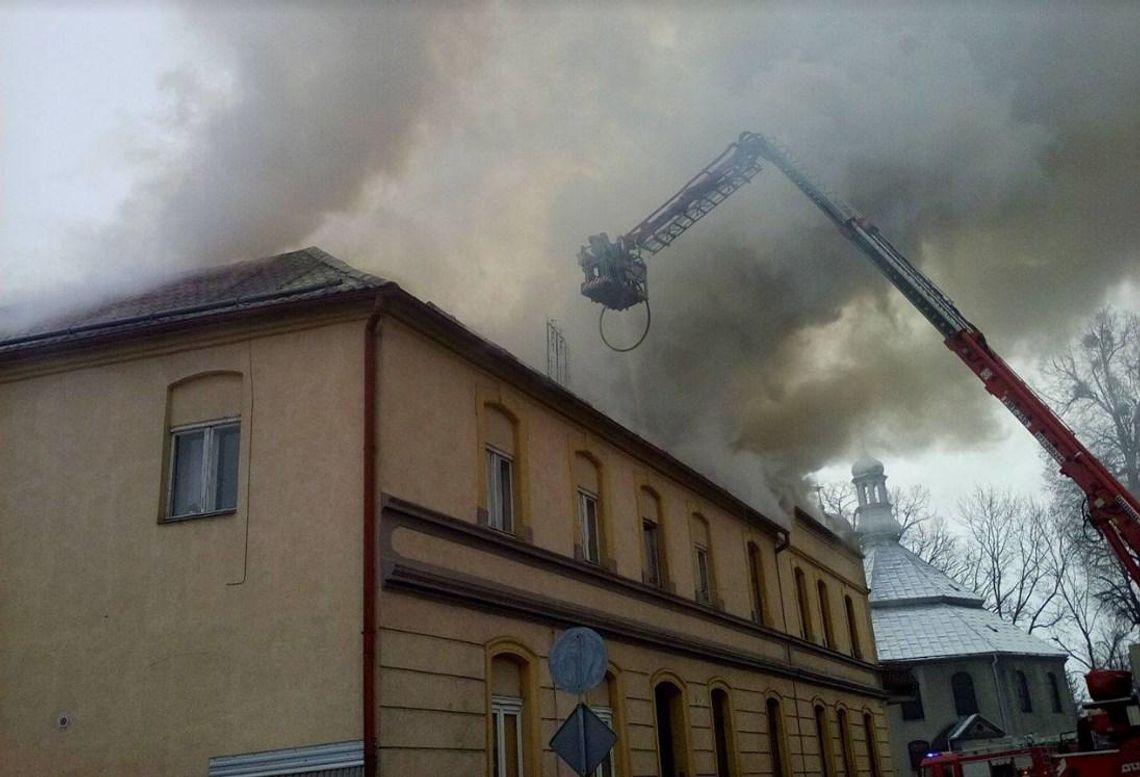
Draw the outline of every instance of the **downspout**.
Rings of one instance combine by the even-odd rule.
[[[377,453],[376,439],[379,398],[377,375],[377,364],[383,312],[383,298],[379,294],[364,330],[363,379],[363,542],[362,551],[363,573],[362,681],[364,777],[376,777],[378,770],[378,730],[375,699],[376,683],[375,675],[377,626],[376,487],[377,475],[376,471]]]

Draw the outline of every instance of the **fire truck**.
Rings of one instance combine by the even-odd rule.
[[[584,274],[581,293],[607,310],[624,310],[648,302],[647,258],[663,250],[770,164],[785,175],[942,335],[945,345],[981,380],[985,388],[1013,414],[1085,496],[1085,519],[1102,535],[1133,582],[1140,585],[1140,503],[986,341],[984,336],[934,283],[895,248],[871,221],[815,182],[786,149],[760,133],[746,132],[633,229],[611,241],[606,233],[590,236],[577,257]],[[922,763],[929,777],[968,777],[976,772],[970,764],[989,763],[991,774],[1004,773],[993,766],[1003,762],[1032,777],[1102,777],[1140,773],[1140,706],[1132,672],[1094,670],[1085,676],[1091,701],[1078,722],[1078,750],[1058,753],[1059,748],[1025,747],[975,758],[958,754],[931,754]],[[1139,654],[1132,650],[1134,673]]]

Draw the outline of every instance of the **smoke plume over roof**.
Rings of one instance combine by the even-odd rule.
[[[138,163],[137,183],[112,222],[75,243],[71,276],[96,289],[135,282],[161,270],[254,257],[315,243],[360,268],[399,280],[531,361],[541,363],[543,318],[557,318],[571,342],[573,387],[651,437],[732,481],[747,480],[759,465],[797,475],[866,445],[899,453],[931,445],[976,446],[991,437],[996,407],[938,343],[938,337],[777,172],[769,169],[649,265],[654,327],[642,349],[621,357],[605,351],[596,336],[597,309],[577,295],[576,250],[590,232],[625,232],[746,128],[774,135],[792,148],[830,187],[866,214],[946,291],[1004,353],[1033,353],[1057,344],[1116,287],[1140,275],[1140,108],[1136,42],[1140,37],[1140,9],[1124,5],[883,6],[856,12],[824,5],[575,7],[426,4],[377,8],[366,4],[261,6],[238,13],[207,5],[185,13],[198,58],[155,77],[168,93],[167,116],[178,137]],[[0,266],[22,278],[34,257],[3,257]],[[638,324],[614,320],[614,338],[635,337]]]

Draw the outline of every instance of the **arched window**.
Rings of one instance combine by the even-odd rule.
[[[796,567],[794,573],[801,636],[805,639],[810,640],[814,638],[811,620],[806,578],[802,569]]]
[[[621,730],[624,720],[620,714],[619,707],[621,700],[617,687],[616,677],[612,671],[607,671],[603,682],[587,693],[587,701],[592,711],[618,734],[619,744],[614,746],[594,773],[592,777],[615,777],[618,773],[618,747],[623,736]]]
[[[728,693],[724,688],[714,687],[710,693],[716,766],[716,777],[735,777],[735,733],[732,723],[730,699]]]
[[[789,777],[789,756],[785,742],[784,727],[780,702],[775,698],[769,698],[766,703],[768,747],[771,760],[771,774],[775,777]]]
[[[1049,687],[1053,713],[1059,713],[1063,711],[1058,681],[1054,673],[1050,672],[1046,674]]]
[[[820,774],[824,777],[834,777],[834,759],[832,750],[831,737],[826,717],[826,709],[821,705],[817,704],[814,708],[815,724],[818,751],[820,762]]]
[[[601,502],[601,473],[596,461],[585,453],[579,452],[574,455],[574,470],[576,489],[577,525],[575,551],[576,558],[595,564],[602,564],[605,553],[605,547],[603,527],[603,506]]]
[[[654,491],[647,487],[642,487],[639,492],[639,505],[641,517],[640,525],[641,529],[643,564],[642,576],[643,582],[660,587],[667,587],[667,562],[663,537],[663,517],[660,499]]]
[[[500,654],[493,657],[491,662],[492,686],[490,715],[491,723],[492,777],[517,777],[525,773],[528,767],[526,754],[527,722],[525,708],[529,701],[526,697],[525,661],[520,657],[509,654]]]
[[[850,728],[846,710],[841,708],[837,710],[837,716],[839,731],[839,739],[841,755],[842,770],[843,777],[857,777],[857,772],[852,745]]]
[[[864,739],[865,739],[869,768],[871,777],[880,777],[881,773],[878,755],[877,740],[872,713],[864,712],[863,717]]]
[[[243,375],[235,372],[210,372],[186,378],[170,385],[167,397],[166,481],[163,485],[163,504],[159,512],[159,522],[180,521],[192,518],[230,514],[236,511],[238,501]]]
[[[703,604],[714,605],[716,601],[716,594],[710,531],[707,520],[699,514],[693,514],[690,519],[690,530],[693,546],[693,562],[696,600]]]
[[[753,620],[764,625],[770,625],[770,619],[765,591],[765,582],[760,548],[754,542],[748,542],[747,549],[751,592],[753,603]]]
[[[820,612],[823,628],[824,645],[830,649],[835,647],[833,628],[828,590],[824,581],[820,580],[817,585]]]
[[[954,699],[956,714],[960,717],[978,712],[978,705],[971,675],[966,672],[955,672],[951,678],[952,693]]]
[[[685,722],[685,695],[678,686],[666,679],[656,684],[654,690],[657,730],[658,753],[661,777],[681,777],[689,772],[688,763],[689,758],[688,731]]]
[[[1018,669],[1015,673],[1015,685],[1021,711],[1028,713],[1033,711],[1031,695],[1026,675]]]
[[[844,596],[845,611],[849,634],[849,639],[853,657],[861,659],[863,656],[859,635],[853,600],[848,594]]]
[[[518,498],[516,462],[517,458],[517,430],[515,420],[498,406],[489,405],[484,408],[485,416],[485,452],[487,526],[508,533],[517,533]]]

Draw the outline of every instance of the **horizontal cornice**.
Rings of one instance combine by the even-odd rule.
[[[402,526],[499,555],[506,559],[585,582],[743,632],[878,675],[878,666],[686,599],[595,566],[529,544],[511,536],[448,516],[390,495],[382,496],[381,553],[384,563],[384,586],[451,599],[473,606],[558,625],[588,625],[604,633],[676,652],[697,655],[802,681],[878,697],[886,697],[881,688],[786,663],[740,653],[708,641],[554,599],[440,567],[402,559],[391,546],[392,531]]]

